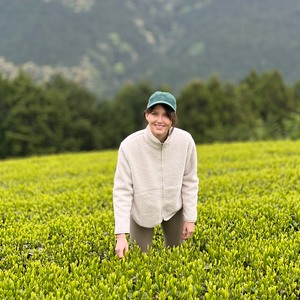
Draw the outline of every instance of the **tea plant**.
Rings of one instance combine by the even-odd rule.
[[[219,144],[197,146],[199,188],[198,219],[193,237],[177,249],[164,249],[161,227],[156,227],[152,249],[148,256],[130,248],[124,259],[119,260],[114,253],[115,242],[112,197],[113,181],[117,158],[117,151],[59,155],[0,161],[0,299],[299,299],[300,291],[300,206],[299,202],[300,190],[300,141],[280,141],[274,142]]]

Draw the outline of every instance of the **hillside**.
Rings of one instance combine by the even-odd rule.
[[[118,151],[66,154],[0,161],[0,234],[0,299],[103,299],[108,300],[131,299],[224,299],[299,299],[300,255],[299,175],[300,151],[300,142],[282,141],[277,142],[241,143],[207,145],[197,146],[199,187],[197,211],[198,216],[192,238],[186,240],[180,248],[170,249],[164,247],[164,237],[160,226],[155,227],[152,247],[148,255],[139,255],[139,250],[130,246],[125,259],[119,260],[115,254],[113,199],[112,191]]]
[[[56,72],[61,72],[72,79],[81,81],[88,87],[99,94],[113,95],[126,80],[140,81],[147,78],[156,85],[163,83],[169,84],[175,93],[190,80],[196,77],[207,79],[215,72],[224,80],[240,81],[253,67],[260,71],[267,69],[279,69],[286,81],[292,83],[300,77],[300,66],[299,62],[300,42],[298,35],[300,28],[300,3],[295,0],[282,1],[278,0],[230,0],[226,1],[216,0],[170,0],[166,1],[126,0],[97,1],[93,0],[0,0],[1,5],[0,16],[0,72],[14,76],[20,65],[40,80],[46,80]]]

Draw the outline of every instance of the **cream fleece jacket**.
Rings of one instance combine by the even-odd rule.
[[[115,234],[124,233],[129,233],[131,215],[138,225],[148,228],[152,228],[158,225],[164,220],[168,220],[178,211],[183,207],[183,217],[185,222],[195,222],[197,218],[198,180],[197,175],[197,157],[195,144],[190,134],[183,130],[175,128],[172,133],[163,144],[151,133],[149,126],[147,128],[136,132],[127,137],[121,144],[119,150],[117,167],[114,180],[113,197],[115,220]]]

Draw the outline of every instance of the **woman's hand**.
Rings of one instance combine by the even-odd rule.
[[[183,230],[181,238],[183,239],[181,240],[184,240],[189,239],[192,235],[194,231],[194,222],[184,222]]]
[[[121,233],[123,234],[117,234],[117,241],[115,249],[116,255],[117,253],[118,258],[122,258],[124,255],[128,250],[128,244],[127,242],[125,233]]]

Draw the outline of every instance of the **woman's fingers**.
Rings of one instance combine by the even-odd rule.
[[[128,250],[128,244],[126,239],[117,239],[117,241],[115,249],[116,255],[119,257],[117,258],[122,258],[124,255]]]
[[[194,231],[194,223],[192,222],[184,222],[183,230],[182,235],[182,239],[184,240],[189,239],[192,235]]]

